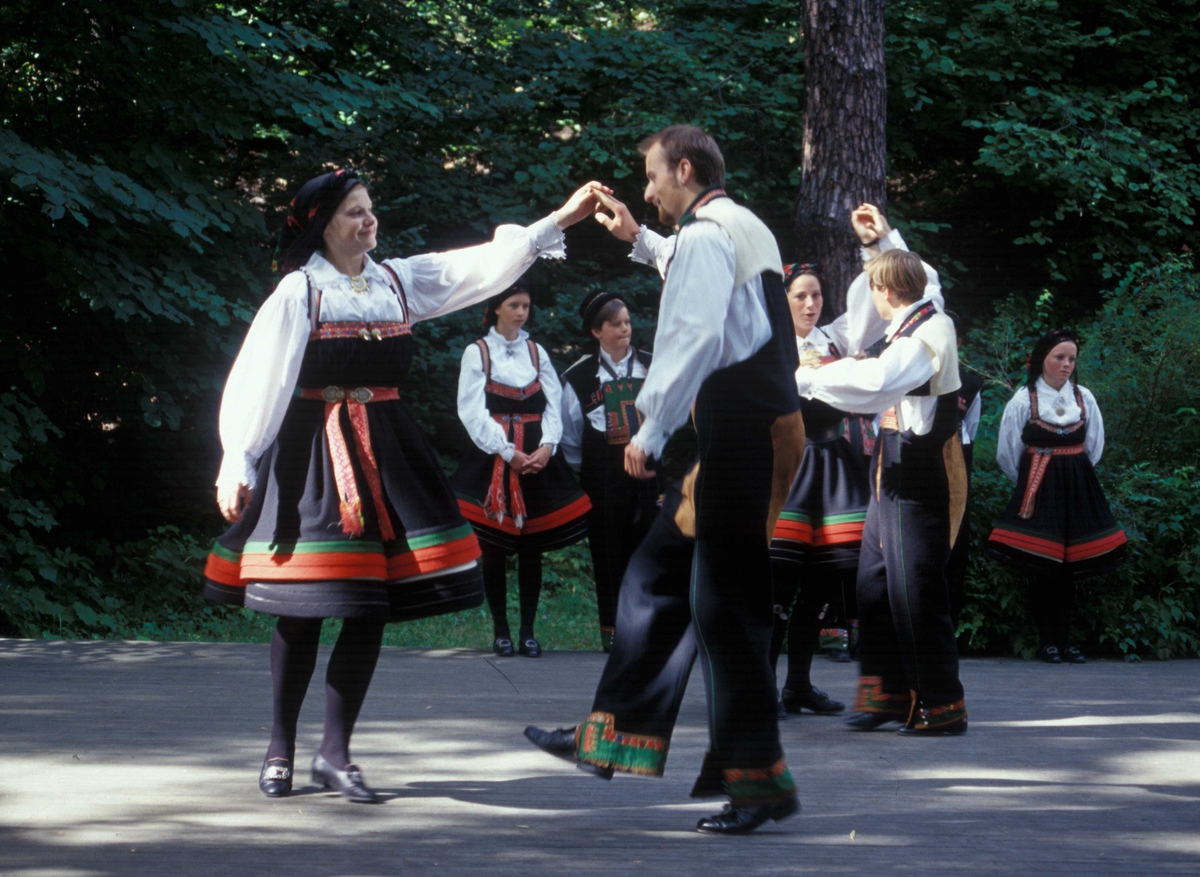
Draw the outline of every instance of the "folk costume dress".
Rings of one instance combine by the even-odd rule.
[[[412,325],[475,303],[512,284],[539,256],[564,257],[563,234],[552,216],[528,227],[500,226],[491,243],[450,252],[376,262],[367,257],[359,290],[318,252],[300,270],[287,274],[256,316],[228,379],[221,409],[220,431],[225,454],[218,483],[251,487],[252,499],[241,520],[220,536],[207,562],[205,593],[211,599],[282,616],[411,619],[460,610],[482,603],[477,540],[459,511],[451,487],[401,392],[412,358]]]
[[[859,411],[882,410],[881,427],[869,473],[870,497],[857,577],[861,670],[856,710],[902,720],[911,731],[936,731],[942,728],[965,728],[966,710],[944,572],[965,502],[965,468],[961,451],[957,394],[960,384],[954,326],[934,300],[923,300],[901,309],[888,327],[886,348],[878,359],[835,362],[806,376],[810,382],[801,395]]]
[[[1126,536],[1114,518],[1094,470],[1104,448],[1103,419],[1092,392],[1070,382],[1057,392],[1040,375],[1032,386],[1020,388],[1005,407],[998,439],[997,462],[1016,487],[1003,515],[989,537],[989,550],[1001,559],[1036,576],[1048,575],[1065,583],[1115,570],[1123,561]]]
[[[609,649],[615,630],[618,596],[629,558],[648,531],[657,511],[658,491],[656,482],[633,479],[624,469],[624,449],[641,426],[641,417],[634,404],[652,361],[651,354],[631,347],[624,359],[616,363],[603,348],[578,360],[563,375],[563,435],[561,447],[568,464],[579,473],[580,485],[591,500],[592,508],[588,521],[588,540],[593,563],[602,643]]]
[[[818,400],[801,398],[806,440],[801,466],[774,531],[770,548],[775,595],[776,624],[772,644],[772,666],[777,662],[786,630],[789,639],[788,674],[784,686],[783,706],[788,707],[792,696],[811,691],[810,668],[822,625],[820,620],[822,607],[829,606],[824,618],[841,617],[848,625],[853,613],[853,590],[869,497],[866,459],[846,439],[847,418],[857,417]],[[825,328],[814,327],[806,338],[796,337],[801,371],[818,368],[840,360],[849,343],[844,334],[845,318],[840,317]]]
[[[458,397],[459,416],[472,440],[452,480],[461,513],[470,523],[488,553],[504,555],[538,553],[570,545],[584,537],[591,504],[557,447],[562,437],[561,384],[546,351],[521,330],[512,342],[492,328],[486,337],[467,347],[463,354]],[[543,444],[552,446],[550,462],[538,473],[519,475],[507,465],[517,449],[531,455]]]
[[[655,345],[656,359],[636,402],[644,422],[632,442],[651,458],[659,459],[670,435],[687,421],[694,401],[700,460],[683,484],[681,509],[672,517],[685,537],[695,535],[689,598],[709,694],[710,747],[694,795],[728,795],[735,807],[788,801],[796,794],[779,742],[774,681],[769,663],[772,611],[768,539],[799,465],[803,442],[799,403],[792,376],[798,365],[793,329],[782,281],[782,263],[774,238],[759,219],[715,188],[701,194],[681,219],[667,259],[656,246],[639,258],[644,231],[633,256],[666,270]],[[629,735],[615,714],[596,710],[577,728],[577,758],[595,766],[660,774],[668,746],[661,736]],[[622,631],[608,660],[615,666],[624,659]]]

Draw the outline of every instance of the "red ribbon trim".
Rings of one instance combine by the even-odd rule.
[[[508,465],[501,455],[497,454],[494,460],[491,482],[483,506],[486,518],[502,523],[506,515],[510,514],[517,529],[521,529],[527,516],[527,511],[520,484],[518,472]],[[511,440],[517,450],[524,452],[524,427],[525,423],[538,422],[543,418],[541,414],[494,414],[492,418],[506,428],[506,435],[511,429]],[[504,475],[506,467],[508,472],[508,496],[511,503],[511,510],[506,502],[504,486]]]

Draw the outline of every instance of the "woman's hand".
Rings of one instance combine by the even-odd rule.
[[[529,454],[527,468],[523,474],[531,474],[542,471],[551,458],[550,447],[542,444],[531,456]]]
[[[508,461],[508,466],[519,474],[524,474],[532,457],[519,450],[514,450],[513,457]]]
[[[596,206],[597,193],[611,193],[611,189],[596,181],[591,181],[578,189],[562,207],[555,211],[555,218],[559,226],[565,228],[578,222],[593,212]]]
[[[231,523],[236,523],[242,519],[243,511],[252,501],[252,493],[250,488],[240,482],[234,490],[227,487],[218,486],[216,494],[216,500],[221,513],[225,520]]]
[[[635,242],[640,232],[640,225],[634,218],[626,205],[606,192],[597,191],[596,196],[596,206],[595,219],[619,239],[631,243]],[[606,210],[611,211],[612,217],[601,211]]]
[[[645,451],[631,442],[625,446],[624,460],[625,470],[631,477],[641,480],[647,480],[655,477],[655,471],[647,468],[649,458]]]

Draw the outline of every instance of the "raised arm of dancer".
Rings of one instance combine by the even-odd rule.
[[[914,336],[895,339],[879,358],[858,360],[848,358],[831,363],[820,369],[800,369],[797,374],[798,389],[802,396],[820,400],[840,409],[861,412],[881,412],[900,402],[903,397],[932,378],[940,368],[938,357],[932,347]]]

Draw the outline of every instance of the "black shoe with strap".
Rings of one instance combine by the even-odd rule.
[[[751,833],[767,821],[779,821],[794,815],[800,811],[801,807],[797,798],[793,796],[782,800],[766,804],[734,806],[728,803],[722,813],[700,819],[695,830],[702,833],[734,835]]]
[[[514,656],[515,652],[511,639],[507,637],[496,637],[493,642],[493,652],[497,655],[503,657],[510,657]]]
[[[1057,647],[1053,645],[1046,645],[1041,648],[1037,654],[1038,659],[1044,662],[1052,664],[1057,664],[1062,663],[1062,657]]]
[[[353,803],[375,804],[380,801],[378,795],[365,784],[361,772],[355,764],[347,764],[343,770],[337,769],[319,753],[314,756],[311,768],[311,779],[318,787],[332,789],[338,792],[345,798]]]
[[[1071,664],[1083,664],[1087,662],[1086,658],[1076,646],[1067,646],[1062,653],[1062,660]]]
[[[523,639],[519,648],[519,653],[524,656],[532,658],[537,658],[541,656],[542,652],[539,642],[531,636]]]
[[[285,758],[279,757],[275,758],[266,758],[260,771],[259,788],[265,796],[273,798],[285,797],[291,793],[293,782],[293,774],[290,761]]]

